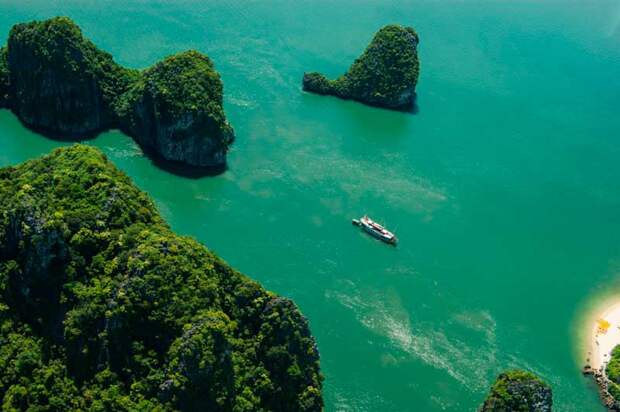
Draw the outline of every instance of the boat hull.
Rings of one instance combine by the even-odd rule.
[[[389,237],[379,233],[371,227],[368,226],[362,222],[361,226],[364,231],[374,237],[386,243],[394,245],[396,244],[396,237],[394,236]]]

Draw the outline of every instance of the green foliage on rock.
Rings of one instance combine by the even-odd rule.
[[[212,158],[223,156],[233,140],[233,130],[226,120],[223,108],[223,88],[221,80],[210,59],[196,51],[187,51],[167,58],[144,71],[128,92],[123,95],[116,106],[122,128],[132,135],[144,146],[154,149],[172,160],[178,160],[180,148],[184,159],[200,165],[208,160],[199,158],[206,155]],[[205,150],[212,146],[212,151]],[[172,142],[172,150],[168,145]]]
[[[93,43],[84,37],[79,27],[68,17],[57,17],[52,19],[15,25],[10,31],[5,70],[0,54],[0,105],[2,105],[2,92],[6,89],[6,101],[25,124],[44,133],[65,138],[80,138],[95,134],[105,128],[120,127],[134,137],[138,143],[163,158],[196,166],[219,166],[225,162],[225,154],[233,139],[233,131],[226,119],[223,109],[223,88],[221,80],[210,59],[196,51],[188,51],[168,58],[143,71],[127,69],[115,63],[111,55],[98,49]]]
[[[418,35],[413,28],[396,25],[388,25],[377,32],[372,41],[361,56],[352,64],[347,73],[335,80],[329,80],[319,73],[305,73],[303,81],[304,90],[322,94],[334,95],[346,99],[352,99],[372,105],[395,109],[412,107],[415,94],[415,88],[419,74],[419,62],[417,54],[417,48],[419,41]]]
[[[114,62],[112,56],[98,49],[94,44],[84,37],[79,27],[67,17],[56,17],[49,20],[18,24],[11,29],[8,41],[8,67],[11,81],[12,97],[11,106],[18,116],[28,125],[51,133],[72,137],[93,133],[105,128],[113,126],[115,119],[113,104],[116,98],[126,90],[135,75],[132,71],[123,68]]]
[[[620,344],[612,350],[610,360],[606,367],[606,374],[609,379],[617,384],[620,384]]]
[[[545,382],[532,373],[520,370],[512,370],[500,374],[490,391],[483,405],[479,410],[481,412],[550,412],[552,409],[552,390]]]
[[[170,411],[175,410],[266,411],[322,411],[319,355],[306,320],[291,301],[265,291],[260,285],[234,270],[194,240],[175,235],[158,214],[151,200],[94,148],[77,145],[15,167],[0,169],[0,398],[4,410]]]
[[[620,344],[613,349],[611,353],[611,357],[605,369],[605,374],[609,380],[608,385],[608,391],[616,401],[620,401]]]
[[[336,94],[336,90],[335,85],[336,81],[331,81],[318,72],[313,72],[311,73],[305,73],[303,80],[303,86],[304,90],[313,92],[318,94],[327,95],[332,94]]]
[[[192,50],[170,56],[143,72],[141,77],[128,95],[124,106],[131,106],[135,104],[135,100],[148,98],[157,101],[161,117],[169,121],[173,120],[190,112],[199,111],[212,123],[212,131],[218,133],[227,126],[222,108],[223,100],[223,88],[219,74],[215,70],[213,63],[208,57],[196,51]]]

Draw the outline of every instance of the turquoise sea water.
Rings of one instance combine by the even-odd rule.
[[[123,64],[141,69],[174,52],[194,47],[212,57],[224,80],[226,110],[238,136],[225,174],[192,180],[158,169],[129,138],[113,130],[89,142],[102,150],[154,198],[161,212],[177,232],[197,238],[237,268],[261,282],[267,288],[294,299],[308,318],[321,352],[327,411],[474,411],[500,370],[516,366],[537,372],[553,386],[556,411],[601,411],[593,385],[581,376],[583,318],[599,296],[620,293],[620,115],[620,4],[616,1],[380,1],[362,0],[314,1],[188,0],[172,1],[100,1],[0,0],[0,40],[4,42],[11,24],[58,15],[70,15],[96,44],[112,53]],[[393,112],[300,92],[302,72],[316,69],[334,76],[344,71],[382,25],[395,22],[414,26],[420,34],[421,77],[418,86],[418,113],[412,114]],[[27,131],[11,113],[0,110],[0,166],[39,156],[63,144]],[[366,212],[396,230],[401,242],[396,249],[377,242],[350,225],[350,219]]]

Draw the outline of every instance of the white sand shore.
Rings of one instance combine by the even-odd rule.
[[[620,345],[620,303],[618,301],[607,307],[595,318],[590,339],[590,347],[588,355],[589,361],[589,365],[595,370],[601,370],[609,361],[611,352],[615,346]]]

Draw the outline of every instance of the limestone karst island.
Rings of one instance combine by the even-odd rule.
[[[354,62],[346,73],[334,80],[330,80],[320,73],[315,72],[305,73],[303,77],[303,90],[324,95],[332,95],[345,99],[353,99],[366,104],[393,109],[409,109],[413,106],[420,65],[417,52],[419,37],[414,28],[395,25],[388,25],[378,31],[362,55]]]
[[[96,1],[0,0],[0,411],[15,412],[620,412],[620,115],[620,5],[613,1],[583,2],[568,1],[278,0],[116,0]]]
[[[189,51],[170,56],[143,71],[129,69],[118,65],[110,54],[100,50],[83,35],[79,27],[70,18],[58,17],[52,19],[14,25],[10,31],[7,46],[0,51],[2,62],[1,72],[0,107],[10,108],[26,126],[43,133],[62,138],[83,138],[111,128],[119,128],[134,138],[139,145],[165,159],[195,166],[219,166],[225,164],[227,151],[235,136],[223,110],[223,86],[211,60],[197,51]]]
[[[305,318],[291,301],[269,292],[223,262],[195,240],[175,235],[157,212],[149,196],[141,191],[100,152],[88,146],[71,146],[14,167],[0,169],[0,203],[3,213],[0,223],[1,288],[3,296],[0,374],[2,379],[3,408],[10,410],[255,410],[310,411],[322,409],[319,353]]]

